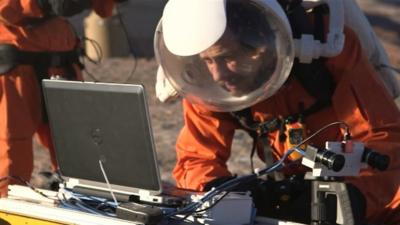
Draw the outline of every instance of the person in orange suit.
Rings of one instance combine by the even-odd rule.
[[[361,210],[360,216],[365,217],[369,224],[400,224],[400,112],[388,91],[362,51],[357,35],[350,29],[345,26],[343,47],[337,54],[324,56],[317,73],[291,64],[294,53],[291,45],[292,33],[286,33],[282,27],[287,27],[285,20],[273,19],[282,13],[268,14],[275,5],[267,10],[259,10],[263,5],[274,1],[192,1],[170,0],[165,7],[161,24],[162,28],[156,34],[156,55],[168,80],[183,98],[184,125],[176,142],[177,163],[173,171],[178,187],[201,191],[206,191],[233,177],[226,164],[231,155],[231,147],[235,130],[240,129],[255,131],[251,125],[263,123],[266,132],[258,130],[255,146],[259,157],[267,162],[280,160],[289,148],[288,139],[293,137],[287,132],[290,126],[302,127],[305,136],[310,136],[325,125],[339,121],[346,123],[354,141],[363,142],[367,147],[390,157],[390,164],[386,170],[362,169],[359,177],[349,177],[345,180],[354,188]],[[323,149],[326,141],[341,141],[345,131],[339,127],[331,127],[310,140],[309,144]],[[295,174],[304,174],[306,168],[298,163],[282,169],[285,177]],[[248,123],[238,120],[249,117],[239,117],[237,112],[245,113],[254,121]],[[295,161],[299,157],[291,154],[287,162]],[[309,88],[307,79],[315,79]],[[323,19],[311,22],[314,26]]]
[[[44,110],[40,83],[42,79],[54,76],[60,76],[66,79],[82,79],[79,66],[78,53],[80,43],[66,17],[74,15],[91,8],[99,15],[103,17],[111,16],[114,3],[114,0],[0,0],[0,7],[0,180],[0,197],[7,196],[8,184],[21,183],[18,178],[29,182],[33,168],[32,136],[36,133],[40,143],[50,150],[53,168],[57,167],[56,161]]]

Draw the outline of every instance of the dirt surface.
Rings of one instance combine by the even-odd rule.
[[[112,59],[104,60],[101,65],[94,65],[87,62],[87,70],[96,77],[97,80],[108,82],[142,83],[146,87],[154,135],[158,156],[158,160],[162,173],[162,179],[172,181],[171,174],[175,161],[175,152],[174,147],[176,138],[182,125],[181,106],[179,102],[172,104],[161,104],[156,100],[154,92],[155,75],[157,66],[155,60],[124,58],[114,58]],[[358,0],[361,7],[365,12],[373,27],[388,53],[391,62],[394,67],[400,68],[400,0]],[[242,174],[249,172],[249,152],[251,145],[251,141],[244,132],[240,132],[235,135],[233,147],[232,156],[228,164],[229,167],[233,173]],[[42,187],[46,185],[46,179],[39,175],[39,171],[49,171],[50,167],[48,153],[34,142],[35,166],[32,181],[34,186]],[[136,69],[132,76],[130,75],[133,68],[136,63]],[[256,166],[262,165],[257,159]],[[86,74],[88,81],[93,79]]]

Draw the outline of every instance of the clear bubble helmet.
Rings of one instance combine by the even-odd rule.
[[[241,110],[265,99],[274,94],[284,83],[289,75],[293,63],[295,51],[290,26],[286,16],[279,4],[274,0],[169,0],[165,8],[155,35],[155,51],[157,59],[162,67],[168,80],[178,93],[193,103],[201,105],[212,111],[228,112]]]

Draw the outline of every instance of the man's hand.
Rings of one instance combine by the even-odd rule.
[[[63,16],[67,17],[75,15],[91,7],[91,0],[38,0],[39,7],[42,9],[45,15],[56,16]]]

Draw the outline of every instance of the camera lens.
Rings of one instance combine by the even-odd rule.
[[[362,156],[362,162],[364,162],[366,163],[373,168],[375,168],[381,171],[383,171],[387,169],[389,165],[390,161],[390,157],[389,156],[378,153],[366,147]]]
[[[330,151],[326,150],[325,150],[318,152],[316,155],[316,162],[318,162],[326,166],[327,168],[336,172],[340,171],[344,166],[345,162],[345,159],[343,155],[334,153]]]

